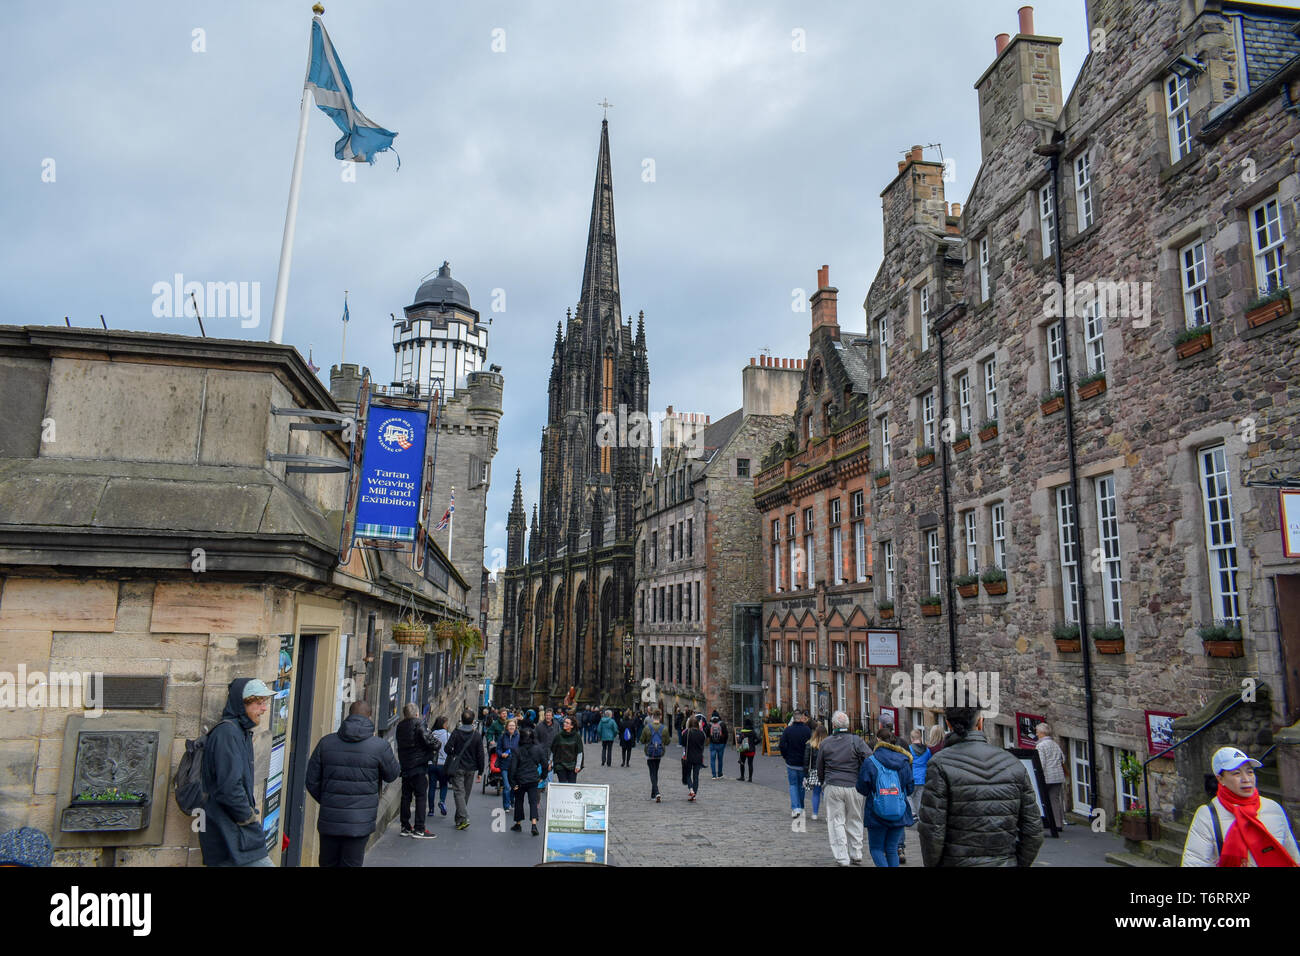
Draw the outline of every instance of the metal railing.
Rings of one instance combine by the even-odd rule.
[[[1153,838],[1149,792],[1149,775],[1148,766],[1152,761],[1169,756],[1178,748],[1220,721],[1244,702],[1244,697],[1238,696],[1234,702],[1221,710],[1190,734],[1164,750],[1147,758],[1142,764],[1143,780],[1144,814],[1146,837],[1149,840]]]

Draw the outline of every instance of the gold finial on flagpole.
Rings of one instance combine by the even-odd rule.
[[[317,16],[322,15],[325,11],[323,5],[317,1],[312,7],[313,13],[317,15]]]

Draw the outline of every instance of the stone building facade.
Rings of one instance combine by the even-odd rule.
[[[1252,675],[1272,688],[1255,707],[1255,736],[1230,735],[1234,743],[1256,746],[1300,708],[1294,676],[1300,657],[1300,564],[1281,553],[1277,486],[1300,472],[1300,393],[1296,385],[1297,324],[1287,296],[1268,322],[1249,316],[1259,289],[1297,274],[1295,145],[1300,122],[1286,106],[1300,76],[1298,12],[1249,4],[1091,1],[1086,4],[1092,48],[1068,96],[1062,97],[1057,38],[1035,34],[1032,9],[1022,7],[1019,33],[997,38],[995,61],[978,80],[982,158],[971,194],[946,217],[939,167],[913,154],[886,193],[885,257],[864,307],[870,332],[873,435],[885,417],[891,430],[892,480],[873,502],[876,562],[892,547],[903,666],[999,674],[1001,707],[991,734],[1013,745],[1018,714],[1048,718],[1068,755],[1069,809],[1123,809],[1142,797],[1119,778],[1123,759],[1148,759],[1148,728],[1181,713],[1188,731],[1213,716],[1223,693]],[[1195,799],[1202,770],[1157,759],[1152,805],[1167,811]],[[1197,629],[1215,623],[1241,629],[1240,658],[1210,657]],[[925,619],[918,601],[938,583],[941,615]],[[935,463],[921,467],[915,452],[937,433]],[[955,593],[970,573],[984,575],[970,598]],[[928,288],[926,310],[897,290]],[[915,322],[929,315],[924,342]],[[891,332],[909,321],[906,341]]]
[[[631,420],[648,414],[649,374],[643,313],[634,334],[630,317],[622,318],[607,120],[602,125],[580,299],[565,326],[557,323],[541,448],[540,499],[524,549],[526,515],[519,481],[508,519],[502,641],[499,653],[500,702],[518,705],[548,705],[572,694],[583,703],[624,703],[630,694],[634,507],[643,474],[650,468],[652,445],[646,430],[630,427]]]
[[[178,810],[169,788],[186,743],[218,720],[234,677],[258,677],[282,694],[254,735],[257,798],[273,860],[316,864],[316,805],[302,789],[306,759],[321,736],[336,730],[348,699],[370,700],[381,736],[393,739],[392,709],[412,701],[435,713],[451,713],[474,700],[446,648],[402,648],[391,641],[391,624],[411,605],[431,619],[467,619],[469,585],[433,544],[419,576],[392,554],[355,550],[341,567],[338,552],[346,474],[291,474],[270,453],[341,459],[348,453],[337,432],[290,429],[295,420],[272,409],[340,410],[294,348],[266,343],[56,327],[0,327],[0,439],[0,673],[42,675],[50,688],[67,675],[102,675],[98,699],[6,700],[0,720],[0,829],[31,825],[52,836],[56,865],[198,865],[202,860],[192,822]],[[145,815],[110,821],[72,806],[74,796],[110,782],[146,796]],[[384,792],[378,822],[380,832],[396,812],[399,786]],[[282,836],[291,836],[291,851],[281,857]],[[103,761],[119,749],[132,759]]]
[[[837,313],[837,289],[829,285],[828,266],[818,270],[818,289],[811,298],[810,344],[806,359],[781,360],[799,371],[800,382],[792,429],[770,446],[753,483],[754,503],[762,516],[764,677],[767,707],[787,712],[802,708],[826,722],[834,710],[844,710],[859,728],[867,725],[879,696],[878,673],[868,669],[868,629],[879,629],[873,602],[869,451],[868,344],[865,336],[841,336]]]

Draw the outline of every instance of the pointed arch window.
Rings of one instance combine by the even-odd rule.
[[[613,413],[613,360],[612,353],[607,349],[603,360],[602,379],[602,398],[601,405],[602,411],[608,415]],[[607,443],[600,451],[600,471],[608,475],[611,471],[611,448]]]

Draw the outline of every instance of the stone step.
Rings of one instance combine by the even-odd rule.
[[[1105,860],[1112,865],[1124,867],[1167,867],[1169,864],[1130,852],[1124,851],[1106,853]]]

